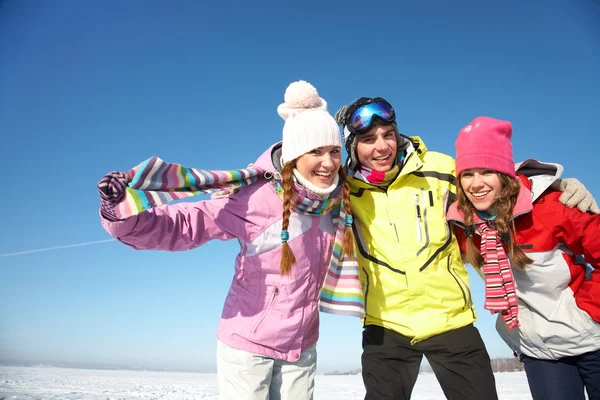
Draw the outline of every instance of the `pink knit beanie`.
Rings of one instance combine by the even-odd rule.
[[[457,178],[464,169],[475,168],[483,168],[492,169],[515,178],[515,167],[513,158],[512,145],[510,140],[512,135],[512,126],[510,122],[495,119],[487,117],[477,117],[468,125],[462,128],[455,143],[456,151],[456,172]]]

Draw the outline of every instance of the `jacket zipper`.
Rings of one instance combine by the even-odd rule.
[[[421,220],[421,212],[419,196],[418,194],[415,194],[415,199],[416,219],[416,230],[419,242],[422,242],[422,233],[420,224]]]
[[[425,198],[424,202],[423,213],[424,228],[425,232],[426,245],[428,246],[429,244],[429,234],[428,230],[427,211],[427,199]],[[423,189],[422,187],[421,192],[422,197],[426,197],[424,188]]]
[[[425,198],[423,202],[422,214],[423,218],[423,222],[425,234],[425,242],[422,248],[417,252],[417,256],[419,256],[425,249],[429,247],[430,242],[428,229],[427,210],[427,202],[426,193],[424,188],[421,188],[421,198]]]
[[[255,326],[253,333],[257,333],[256,332],[258,328],[262,323],[268,314],[269,314],[275,299],[279,292],[279,290],[276,286],[268,304],[263,314],[260,319]]]

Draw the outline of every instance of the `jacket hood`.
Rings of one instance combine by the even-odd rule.
[[[426,153],[428,149],[422,139],[418,136],[411,136],[409,137],[404,137],[407,139],[412,143],[412,146],[416,152],[420,155]],[[401,146],[399,150],[408,148],[408,146],[404,148]]]
[[[278,152],[279,156],[276,160],[280,160],[282,142],[277,142],[264,151],[253,164],[254,167],[262,169],[263,171],[273,173],[281,171],[280,162],[275,162],[274,155]],[[277,165],[277,168],[274,166]]]
[[[531,185],[530,189],[532,194],[532,200],[534,201],[552,185],[557,180],[561,177],[564,169],[561,164],[541,162],[534,159],[529,159],[522,162],[515,164],[516,173],[529,178]]]

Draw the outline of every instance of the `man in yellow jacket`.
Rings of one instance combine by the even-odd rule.
[[[347,165],[359,267],[365,303],[362,364],[362,374],[367,393],[365,399],[409,399],[417,378],[422,357],[426,355],[447,399],[493,400],[498,398],[488,353],[477,329],[473,326],[476,316],[469,287],[469,278],[456,240],[446,222],[445,214],[455,195],[455,165],[452,157],[428,150],[420,137],[407,137],[397,131],[394,108],[384,99],[363,97],[340,109],[336,115],[337,122],[344,127],[345,146],[349,156]]]

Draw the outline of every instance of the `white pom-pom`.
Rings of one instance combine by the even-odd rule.
[[[304,109],[322,107],[322,102],[315,87],[309,83],[301,80],[290,84],[286,90],[284,97],[285,105],[290,108],[297,109]]]

